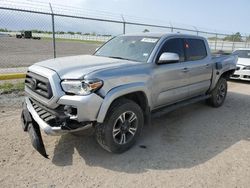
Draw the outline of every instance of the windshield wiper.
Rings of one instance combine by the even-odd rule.
[[[129,60],[131,59],[124,58],[117,56],[107,56],[110,58],[120,59],[125,60]]]

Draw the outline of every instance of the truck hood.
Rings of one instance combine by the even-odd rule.
[[[79,56],[72,56],[48,60],[37,63],[36,64],[36,65],[51,69],[52,70],[56,71],[59,76],[63,79],[81,79],[86,75],[93,72],[100,70],[107,69],[123,67],[125,67],[129,65],[141,64],[141,62],[130,61],[111,58],[98,56],[88,55],[81,55]]]
[[[237,64],[245,66],[250,66],[250,59],[248,58],[238,58],[238,60]]]

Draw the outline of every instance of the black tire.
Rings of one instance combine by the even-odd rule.
[[[220,78],[218,81],[217,85],[216,86],[212,92],[211,93],[211,98],[210,98],[207,100],[208,104],[212,106],[217,108],[218,107],[222,106],[225,100],[227,93],[227,80],[224,78]]]
[[[113,103],[110,108],[107,114],[103,124],[99,124],[95,126],[95,130],[96,138],[97,142],[106,150],[113,153],[121,153],[126,151],[134,145],[140,134],[142,130],[144,122],[143,112],[139,105],[132,101],[127,99],[119,99]]]

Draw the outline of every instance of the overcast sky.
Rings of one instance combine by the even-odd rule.
[[[249,12],[250,8],[250,0],[244,0],[233,1],[225,0],[185,0],[133,0],[72,0],[68,1],[56,0],[30,0],[30,2],[51,2],[53,4],[65,5],[65,7],[77,7],[83,10],[107,11],[113,14],[117,17],[121,17],[119,15],[123,14],[125,18],[133,20],[140,19],[136,17],[141,17],[144,22],[147,22],[159,24],[171,23],[174,25],[188,27],[195,26],[201,29],[222,32],[235,32],[239,31],[243,34],[250,33],[250,23],[249,25],[250,16]],[[60,24],[65,23],[69,28],[74,30],[78,23],[76,23],[70,26],[70,22],[62,19]],[[100,29],[105,28],[100,24],[93,24],[96,28],[90,30]],[[107,33],[110,32],[111,25],[105,24],[109,26],[103,30]],[[118,32],[122,32],[122,29],[118,29],[115,27]],[[86,22],[88,26],[88,22]]]

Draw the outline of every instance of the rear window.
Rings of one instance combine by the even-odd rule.
[[[203,40],[197,39],[186,39],[185,41],[185,45],[187,61],[193,61],[200,60],[206,57],[207,56],[207,52],[206,47]]]

